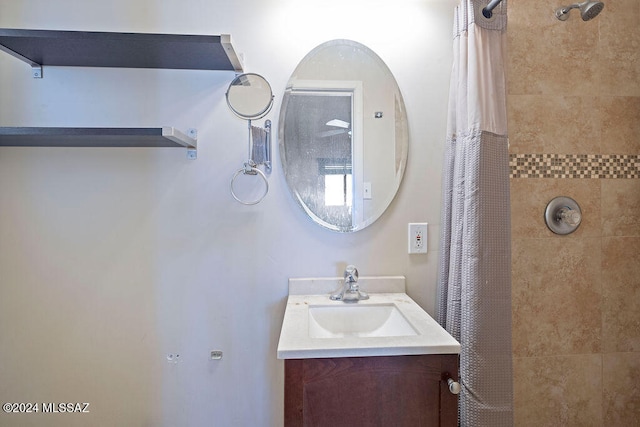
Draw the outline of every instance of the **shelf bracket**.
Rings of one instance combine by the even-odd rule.
[[[5,46],[0,44],[0,51],[4,52],[28,64],[32,67],[32,74],[34,78],[42,78],[42,65],[33,61],[30,59],[10,49]]]
[[[162,127],[162,136],[186,148],[187,150],[187,159],[193,160],[197,158],[197,130],[193,128],[189,128],[186,135],[176,129],[172,127]]]
[[[43,70],[41,65],[35,64],[36,65],[31,65],[32,69],[32,74],[33,78],[43,78]]]
[[[197,158],[197,149],[194,145],[194,147],[189,147],[187,150],[187,159],[192,160],[198,159]],[[195,141],[197,141],[197,130],[193,128],[189,128],[187,133],[189,137],[193,139]]]
[[[221,44],[230,62],[234,68],[235,72],[239,73],[243,73],[243,65],[241,60],[235,52],[231,43],[231,36],[228,34],[222,34],[220,37]]]

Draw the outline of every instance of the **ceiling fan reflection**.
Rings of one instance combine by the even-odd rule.
[[[332,119],[325,124],[328,126],[336,127],[340,129],[334,129],[321,132],[317,133],[319,137],[323,138],[337,135],[347,133],[351,135],[350,123],[339,119]]]

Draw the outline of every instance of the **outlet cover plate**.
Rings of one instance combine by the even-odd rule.
[[[428,249],[427,240],[427,229],[428,223],[408,223],[408,254],[426,254]]]

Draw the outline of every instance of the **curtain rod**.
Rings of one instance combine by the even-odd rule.
[[[487,5],[482,11],[484,17],[488,19],[492,17],[492,13],[493,9],[499,5],[497,4],[500,4],[502,0],[491,0]]]

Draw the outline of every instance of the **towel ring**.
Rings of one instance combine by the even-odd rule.
[[[244,163],[244,167],[238,170],[233,176],[230,183],[230,187],[231,193],[235,200],[245,205],[254,205],[262,201],[267,194],[269,190],[269,184],[266,176],[261,170],[257,168],[255,162],[251,161]],[[234,190],[234,182],[241,172],[244,175],[259,175],[263,180],[266,186],[265,191],[263,195],[257,199],[253,201],[246,201],[239,198],[236,194]]]

